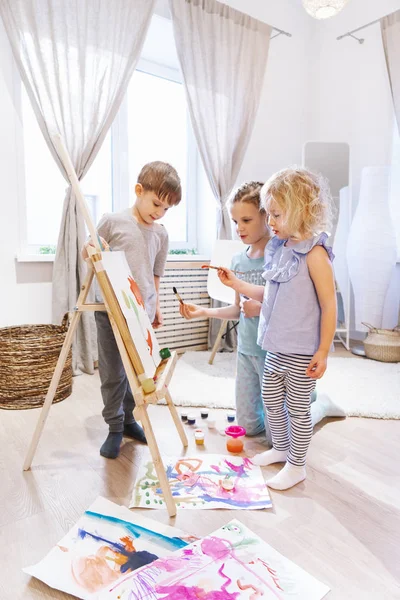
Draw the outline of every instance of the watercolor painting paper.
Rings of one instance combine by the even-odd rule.
[[[123,578],[101,594],[99,600],[259,600],[321,600],[329,592],[329,588],[280,554],[236,519],[206,537],[197,541],[167,557],[162,558]]]
[[[177,458],[163,457],[163,461],[173,496],[178,508],[189,509],[264,509],[272,507],[269,493],[259,466],[253,465],[247,457],[199,454],[192,457]],[[165,506],[162,492],[152,460],[150,459],[141,465],[133,491],[130,507],[153,508],[160,508],[160,502]],[[234,484],[231,490],[226,490],[223,483],[227,480]]]
[[[178,549],[185,547],[196,538],[187,535],[178,529],[167,526],[133,513],[128,508],[117,505],[99,496],[65,537],[36,565],[22,569],[26,573],[39,579],[51,587],[87,600],[97,597],[97,593],[134,570],[159,558],[170,554]]]

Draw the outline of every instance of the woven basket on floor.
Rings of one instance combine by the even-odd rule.
[[[367,323],[362,323],[369,329],[369,333],[364,341],[364,345],[366,356],[371,359],[384,362],[400,362],[400,328],[398,327],[391,330],[387,329],[378,329]]]
[[[66,315],[61,326],[53,325],[29,325],[0,328],[0,408],[7,409],[28,409],[42,406],[63,344],[68,327],[68,315]],[[72,393],[72,356],[70,351],[54,399],[54,403],[62,401]]]

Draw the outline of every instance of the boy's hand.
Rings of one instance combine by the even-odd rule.
[[[90,237],[89,240],[85,243],[81,253],[83,260],[87,260],[89,258],[88,247],[95,249],[95,247]],[[99,239],[104,249],[104,250],[109,251],[110,248],[108,243],[102,238],[99,235]]]
[[[203,308],[197,305],[193,304],[184,303],[179,305],[179,311],[182,317],[189,320],[205,316],[205,313]]]
[[[237,284],[241,281],[236,277],[230,269],[224,267],[220,267],[217,273],[220,280],[223,284],[234,289],[236,289]]]
[[[306,375],[313,379],[318,379],[322,377],[326,370],[327,366],[327,361],[328,353],[324,351],[318,350],[314,355],[311,360],[306,370]]]
[[[241,311],[246,318],[250,318],[259,316],[261,309],[261,303],[256,300],[248,299],[241,299],[240,304]]]
[[[157,306],[155,314],[154,322],[153,320],[152,327],[155,329],[159,329],[163,324],[163,318],[160,306]]]

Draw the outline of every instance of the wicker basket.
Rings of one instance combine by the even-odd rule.
[[[365,353],[368,358],[384,362],[400,362],[400,328],[398,327],[391,330],[387,329],[378,329],[367,323],[362,323],[370,330],[364,342]]]
[[[66,315],[61,326],[51,325],[30,325],[0,328],[0,408],[7,409],[23,409],[34,408],[42,406],[63,344],[68,327],[68,315]],[[72,393],[72,355],[70,351],[54,399],[54,403],[62,401]]]

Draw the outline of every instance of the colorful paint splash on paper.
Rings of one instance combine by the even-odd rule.
[[[126,507],[122,507],[102,498],[98,498],[84,514],[75,526],[43,560],[34,566],[24,569],[25,572],[43,581],[48,585],[86,600],[94,598],[104,588],[137,569],[188,545],[194,538],[185,534],[179,530],[133,514]]]
[[[204,539],[197,541],[167,557],[160,559],[125,577],[110,586],[108,590],[100,593],[99,600],[231,600],[320,600],[329,592],[329,588],[277,552],[237,520],[233,520]]]
[[[271,508],[272,504],[260,467],[253,465],[249,459],[245,457],[214,455],[179,458],[163,457],[163,461],[174,500],[179,508],[206,509],[224,508],[231,509],[260,509]],[[160,504],[164,504],[164,499],[153,463],[150,459],[140,467],[133,491],[130,507],[159,508]],[[233,482],[233,489],[229,491],[223,488],[223,483],[227,478]]]

